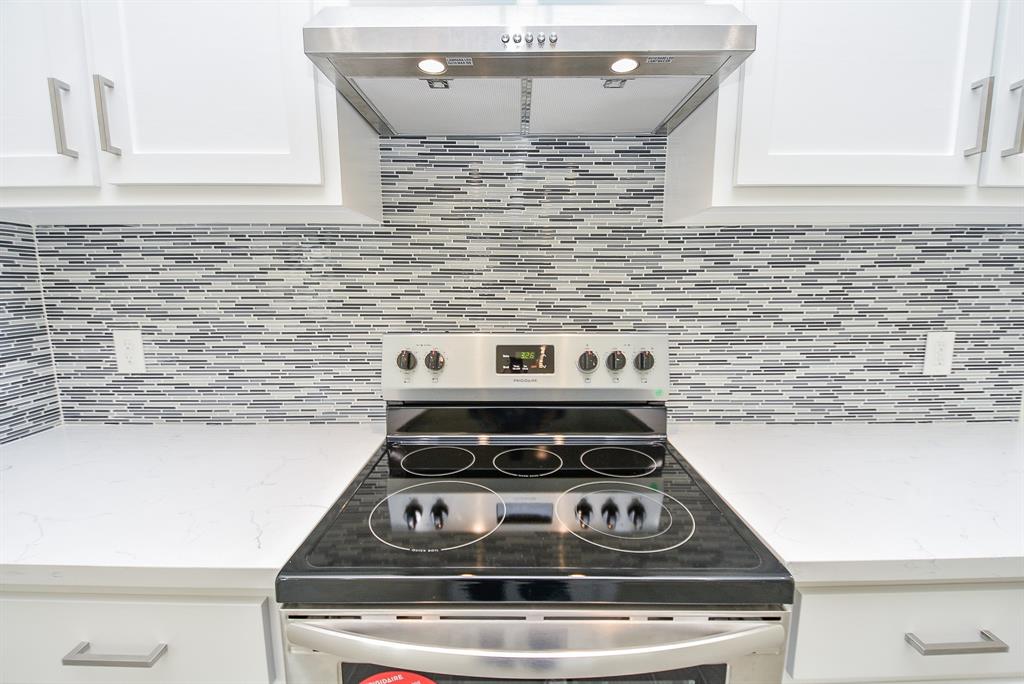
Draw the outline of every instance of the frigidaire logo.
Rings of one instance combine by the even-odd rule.
[[[538,382],[538,378],[532,378],[524,377],[522,378],[513,378],[512,380],[513,382],[528,383],[534,383]]]

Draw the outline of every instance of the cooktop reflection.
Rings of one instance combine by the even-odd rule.
[[[732,603],[784,603],[792,598],[792,581],[785,569],[665,441],[641,444],[421,446],[385,443],[288,563],[278,577],[278,597],[281,602],[324,603],[410,601],[516,601],[633,600],[639,602],[700,603],[702,594]]]

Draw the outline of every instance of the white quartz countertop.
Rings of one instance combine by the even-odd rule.
[[[800,584],[1024,579],[1024,440],[1019,423],[937,423],[908,425],[860,424],[810,425],[675,425],[670,431],[671,442],[778,555]]]
[[[71,425],[0,446],[0,582],[9,585],[234,588],[271,591],[276,573],[383,440],[382,425],[275,425],[243,426],[160,425],[150,426]],[[899,582],[1024,578],[1024,441],[1018,424],[944,424],[925,425],[729,426],[677,425],[670,431],[673,443],[782,559],[801,583]]]

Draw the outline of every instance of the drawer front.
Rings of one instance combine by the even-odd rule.
[[[1024,585],[951,585],[947,587],[912,588],[902,587],[885,588],[873,587],[854,590],[814,589],[799,592],[787,666],[789,673],[796,682],[810,682],[915,678],[966,678],[1023,676],[1024,669]],[[982,642],[980,630],[987,630],[1009,645],[1007,653],[922,655],[905,640],[905,633],[912,633],[928,644],[948,642]]]
[[[82,597],[0,594],[0,680],[6,684],[55,684],[67,682],[178,684],[268,683],[273,679],[268,605],[265,599],[166,600],[154,599],[129,599],[110,596]],[[168,647],[151,667],[63,665],[61,660],[81,642],[89,642],[88,654],[101,655],[107,660],[123,662],[126,656],[146,656],[160,643]]]

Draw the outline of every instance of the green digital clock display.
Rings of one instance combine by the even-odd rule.
[[[496,373],[501,374],[554,374],[554,345],[496,345]]]

